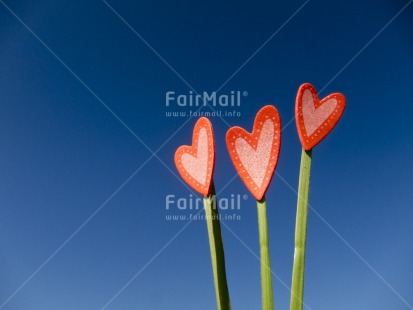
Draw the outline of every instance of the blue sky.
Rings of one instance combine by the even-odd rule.
[[[223,233],[226,255],[229,287],[233,309],[260,309],[260,295],[257,224],[255,201],[236,175],[225,147],[225,135],[229,124],[251,129],[255,114],[264,104],[275,104],[285,125],[294,115],[294,100],[299,84],[310,82],[319,90],[322,97],[338,90],[347,96],[347,108],[337,127],[313,152],[310,201],[313,210],[309,216],[305,303],[312,309],[413,309],[413,244],[412,207],[413,161],[413,93],[413,5],[412,1],[329,1],[319,0],[278,2],[214,1],[135,2],[129,1],[0,1],[0,310],[37,309],[214,309],[215,301],[205,221],[166,221],[166,215],[194,215],[197,210],[166,209],[166,195],[187,199],[191,193],[176,179],[173,155],[178,146],[190,143],[194,118],[165,116],[170,111],[193,111],[194,107],[165,106],[165,93],[188,94],[192,88],[198,92],[219,90],[223,94],[238,91],[249,93],[241,101],[237,117],[212,118],[217,146],[215,183],[222,199],[241,194],[240,220],[224,222]],[[289,291],[291,277],[297,184],[301,149],[294,122],[285,128],[277,173],[267,193],[272,265],[277,278],[273,278],[276,309],[288,309]],[[221,214],[233,214],[233,210],[222,210]],[[162,146],[154,158],[150,155]],[[215,107],[224,112],[229,107]]]

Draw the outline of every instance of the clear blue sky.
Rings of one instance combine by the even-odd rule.
[[[215,182],[218,191],[236,175],[223,142],[229,124],[251,129],[255,113],[265,104],[275,104],[285,125],[293,117],[295,95],[300,83],[311,82],[323,96],[338,90],[347,96],[347,108],[337,127],[314,151],[310,202],[316,213],[310,212],[305,301],[311,309],[360,309],[409,310],[413,304],[413,204],[413,55],[413,2],[395,17],[409,1],[330,1],[320,0],[266,1],[255,3],[244,1],[168,1],[156,2],[112,1],[108,2],[134,30],[136,34],[102,1],[21,1],[1,0],[0,8],[0,304],[4,310],[57,310],[126,309],[215,309],[215,301],[205,221],[167,221],[165,216],[196,214],[194,210],[165,209],[166,195],[188,198],[191,192],[174,177],[173,154],[179,145],[190,143],[194,117],[165,144],[164,143],[189,118],[165,116],[168,111],[190,112],[194,107],[165,106],[165,93],[188,94],[191,87],[199,92],[216,90],[241,67],[222,89],[221,95],[235,91],[248,92],[237,109],[238,117],[211,118],[216,135],[217,151]],[[241,220],[224,222],[229,229],[223,228],[230,293],[234,310],[260,309],[259,262],[253,253],[258,254],[257,218],[254,201],[238,177],[219,194],[224,197],[249,195],[236,212]],[[301,148],[294,122],[283,131],[283,142],[277,171],[283,179],[275,177],[267,194],[272,263],[275,274],[289,287],[291,279],[296,196]],[[288,309],[289,291],[274,277],[276,309]],[[133,281],[109,304],[112,298],[135,275]],[[93,213],[92,217],[72,238],[67,240]],[[157,158],[149,156],[162,145]],[[233,109],[216,107],[223,112]],[[104,105],[118,115],[118,120]],[[174,69],[168,68],[159,55]]]

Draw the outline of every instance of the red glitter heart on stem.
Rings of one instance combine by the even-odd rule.
[[[267,105],[258,112],[255,119],[252,134],[240,127],[233,127],[228,130],[226,137],[226,143],[232,161],[237,172],[254,197],[259,201],[263,198],[272,178],[278,161],[281,139],[281,121],[277,109],[271,105]]]
[[[346,100],[344,96],[340,93],[333,93],[320,100],[314,87],[310,83],[306,83],[301,85],[297,93],[295,109],[296,123],[299,137],[302,145],[305,150],[309,150],[311,149],[325,138],[335,126],[339,120],[345,108]]]
[[[209,196],[211,189],[211,184],[215,162],[215,144],[212,126],[211,122],[206,117],[201,117],[196,123],[193,131],[192,146],[180,146],[175,153],[174,160],[178,171],[183,179],[196,191],[205,196]]]

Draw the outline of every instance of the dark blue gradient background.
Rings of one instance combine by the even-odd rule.
[[[170,90],[183,95],[191,90],[170,68],[101,1],[8,1],[0,1],[0,304],[4,310],[81,310],[102,309],[133,276],[138,275],[105,309],[186,309],[209,310],[216,308],[205,221],[193,221],[167,247],[162,248],[188,221],[166,221],[167,214],[189,214],[195,211],[165,210],[165,196],[189,197],[190,193],[174,176],[173,154],[179,145],[190,143],[194,117],[166,143],[155,158],[148,149],[156,150],[188,119],[166,117],[165,113],[173,110],[188,111],[194,108],[165,107],[165,93]],[[302,82],[312,82],[322,97],[338,90],[347,96],[347,108],[337,128],[313,151],[310,204],[326,222],[311,211],[309,217],[305,301],[311,309],[362,309],[409,310],[413,304],[413,190],[413,2],[383,29],[408,1],[337,1],[311,0],[297,12],[304,1],[240,1],[110,1],[110,5],[197,91],[212,91],[218,88],[272,35],[296,12],[289,22],[224,86],[221,92],[248,91],[238,110],[242,116],[223,118],[227,123],[251,129],[255,113],[265,104],[272,103],[278,108],[284,125],[293,118],[296,91]],[[248,195],[237,212],[241,220],[224,222],[240,239],[223,227],[229,286],[234,310],[260,309],[260,285],[259,262],[249,250],[259,254],[255,202],[237,177],[219,196]],[[296,195],[287,185],[297,188],[301,147],[294,122],[283,131],[283,142],[277,171],[286,182],[276,175],[267,194],[272,263],[275,274],[289,287],[291,281]],[[223,188],[235,174],[223,141],[228,127],[220,118],[211,118],[217,141],[216,188]],[[289,291],[274,277],[275,309],[288,309]],[[25,282],[100,206],[100,211],[29,280]],[[106,104],[147,146],[143,144],[101,104]],[[47,49],[4,5],[8,6],[51,50]],[[51,52],[67,65],[67,69]]]

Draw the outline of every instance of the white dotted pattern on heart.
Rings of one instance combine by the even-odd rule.
[[[315,108],[313,95],[309,89],[304,91],[302,102],[302,109],[304,124],[307,136],[311,136],[328,118],[334,111],[337,105],[337,100],[334,98],[329,99],[317,108]]]
[[[269,162],[271,154],[273,139],[274,141],[274,124],[271,119],[267,119],[264,123],[262,129],[260,137],[257,144],[256,151],[242,138],[237,138],[235,142],[235,147],[240,160],[243,165],[248,172],[251,178],[259,188],[262,185]]]
[[[207,131],[205,128],[201,128],[199,132],[197,147],[197,155],[193,156],[187,153],[182,154],[181,161],[182,165],[188,174],[194,179],[202,185],[206,185],[207,170],[208,154],[208,142]]]

